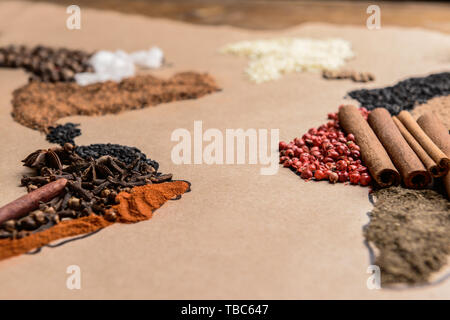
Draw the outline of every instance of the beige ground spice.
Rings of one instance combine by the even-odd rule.
[[[429,111],[433,111],[440,119],[449,130],[450,128],[450,95],[448,96],[436,97],[430,100],[426,103],[419,105],[412,110],[412,114],[415,119],[419,118],[421,115]]]
[[[391,187],[386,189],[382,189],[374,193],[375,201],[374,208],[369,214],[371,220],[364,230],[364,234],[368,243],[376,248],[376,258],[374,264],[379,266],[381,270],[381,280],[383,285],[400,284],[419,284],[428,283],[433,273],[439,270],[447,263],[450,252],[450,203],[440,194],[432,190],[412,190],[399,187]]]
[[[84,86],[80,86],[75,83],[52,83],[34,82],[26,85],[14,91],[12,103],[13,107],[12,115],[14,120],[27,127],[41,131],[47,132],[49,126],[54,126],[59,118],[76,115],[100,115],[121,112],[127,110],[139,109],[159,104],[178,100],[195,99],[220,90],[212,77],[207,74],[203,74],[192,72],[178,73],[166,80],[160,79],[150,75],[142,75],[125,79],[119,83],[111,81]]]

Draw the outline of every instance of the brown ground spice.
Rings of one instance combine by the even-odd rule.
[[[450,128],[450,95],[446,96],[436,97],[430,100],[426,103],[419,105],[412,110],[412,114],[415,119],[419,118],[421,115],[429,111],[433,111],[440,119],[449,130]]]
[[[355,82],[368,82],[373,81],[375,80],[375,76],[371,73],[367,72],[362,72],[347,70],[323,70],[322,75],[323,79],[335,80],[350,79]]]
[[[12,115],[14,120],[27,127],[41,131],[47,132],[49,126],[54,126],[59,118],[76,115],[101,115],[121,112],[127,110],[139,109],[159,104],[178,100],[195,99],[220,90],[212,77],[207,74],[203,74],[192,72],[185,72],[176,74],[167,80],[159,79],[150,75],[141,75],[125,79],[119,83],[111,81],[84,86],[80,86],[75,83],[52,83],[34,82],[26,85],[14,91],[12,103],[13,107]]]
[[[368,243],[376,247],[376,258],[374,264],[379,266],[381,270],[381,282],[386,285],[397,284],[419,284],[428,283],[432,274],[440,269],[447,263],[450,252],[450,203],[440,194],[432,190],[412,190],[399,187],[391,187],[386,189],[382,189],[373,193],[376,199],[373,210],[369,214],[371,220],[364,230],[364,234]]]
[[[117,197],[119,204],[111,208],[104,216],[113,215],[117,217],[115,221],[122,223],[134,223],[145,220],[150,219],[154,211],[164,204],[167,201],[177,197],[189,190],[189,183],[182,181],[175,181],[158,184],[147,185],[133,188],[130,193],[124,192],[119,193]],[[59,239],[90,233],[106,227],[114,223],[98,215],[92,214],[86,217],[62,222],[46,230],[32,234],[24,238],[11,240],[11,239],[0,240],[0,260],[26,253],[34,249],[39,248],[52,242]]]

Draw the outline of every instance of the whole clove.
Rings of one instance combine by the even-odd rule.
[[[28,216],[20,220],[19,221],[19,222],[21,229],[28,230],[35,230],[38,226],[36,222],[31,216]]]
[[[14,220],[9,220],[5,221],[3,225],[3,229],[7,231],[11,231],[11,233],[14,229],[15,231],[16,223]]]
[[[80,208],[81,207],[81,203],[80,199],[75,197],[71,197],[68,202],[68,206],[73,209],[75,209],[75,210]]]
[[[38,211],[33,212],[31,215],[37,223],[41,225],[45,224],[47,220],[46,215],[43,211],[38,210]]]

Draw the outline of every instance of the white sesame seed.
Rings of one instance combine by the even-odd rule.
[[[334,39],[320,40],[304,38],[281,38],[269,40],[243,41],[227,45],[220,52],[246,57],[250,60],[247,68],[245,71],[251,81],[258,83],[279,79],[284,74],[288,73],[329,69],[332,70],[342,67],[348,59],[354,57],[350,42],[340,39]]]

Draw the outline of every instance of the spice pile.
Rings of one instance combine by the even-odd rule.
[[[318,181],[323,180],[328,180],[332,183],[349,181],[353,184],[358,184],[365,186],[370,184],[371,178],[366,167],[362,165],[360,148],[355,142],[354,134],[345,135],[339,124],[337,113],[332,113],[328,115],[329,122],[317,128],[312,128],[300,138],[296,138],[292,141],[288,143],[282,141],[279,143],[280,157],[280,162],[286,167],[298,173],[302,179],[309,180],[313,178]],[[366,120],[369,112],[364,108],[359,108],[362,115]]]
[[[370,159],[375,160],[377,155],[381,155],[377,161],[364,161],[370,170],[376,164],[381,170],[389,170],[390,179],[385,179],[387,188],[378,190],[374,194],[376,201],[370,216],[370,221],[364,230],[364,235],[368,243],[376,248],[374,264],[381,268],[381,280],[384,285],[401,284],[422,284],[430,282],[432,274],[447,264],[450,251],[450,203],[440,194],[433,190],[410,190],[395,186],[398,182],[396,176],[402,179],[404,187],[418,189],[430,188],[431,179],[435,178],[435,186],[439,188],[442,181],[447,191],[447,196],[450,197],[450,176],[449,172],[450,142],[447,126],[443,125],[430,111],[434,111],[448,123],[450,84],[450,73],[441,73],[422,78],[412,78],[399,82],[396,86],[379,89],[353,91],[349,95],[371,110],[368,119],[370,127],[354,126],[355,121],[349,117],[345,125],[341,120],[341,125],[348,130],[354,130],[356,137],[368,142],[367,146],[360,145],[362,155],[371,150],[377,150]],[[412,109],[417,121],[406,110]],[[368,138],[372,129],[377,137]],[[371,172],[372,176],[377,181],[377,175]],[[383,175],[379,174],[382,181]]]
[[[144,162],[158,170],[159,166],[158,162],[147,158],[148,157],[137,148],[133,147],[125,146],[117,144],[109,144],[93,144],[85,146],[76,146],[74,150],[76,154],[87,160],[91,159],[89,158],[97,159],[103,156],[111,156],[124,163],[128,165],[132,164],[135,159],[140,159],[140,161]]]
[[[12,239],[0,239],[0,260],[29,252],[34,249],[40,248],[47,245],[56,240],[95,232],[101,229],[109,226],[115,222],[124,223],[134,223],[152,218],[154,211],[163,205],[166,201],[180,198],[182,194],[190,190],[190,184],[184,181],[173,181],[156,184],[147,185],[139,187],[135,187],[129,192],[120,192],[116,199],[117,204],[108,209],[104,215],[91,214],[80,218],[71,220],[67,218],[63,218],[61,222],[41,231],[44,227],[25,237]],[[106,217],[115,217],[114,221],[111,219],[107,220]]]
[[[166,81],[149,75],[143,75],[125,79],[119,83],[111,81],[84,86],[80,86],[75,83],[55,83],[33,82],[13,91],[13,110],[12,115],[14,120],[27,127],[45,132],[60,118],[75,115],[99,115],[117,113],[127,110],[133,110],[179,100],[194,99],[216,92],[220,90],[212,77],[207,74],[203,74],[192,72],[177,73]]]
[[[220,52],[249,58],[250,60],[246,73],[252,82],[259,83],[278,79],[284,74],[295,72],[329,69],[333,70],[342,67],[348,59],[353,58],[354,54],[351,48],[351,44],[347,41],[340,39],[319,40],[303,38],[281,38],[269,40],[243,41],[225,46]]]
[[[427,103],[421,104],[414,108],[411,113],[415,118],[419,118],[422,115],[428,112],[434,112],[444,124],[446,128],[450,130],[450,95],[448,96],[436,97],[428,101]]]
[[[324,79],[333,80],[351,79],[354,82],[361,82],[363,83],[368,82],[376,80],[375,79],[374,75],[368,72],[359,72],[344,70],[325,70],[321,73]]]
[[[86,85],[100,82],[104,82],[109,80],[119,82],[125,78],[135,76],[135,64],[148,68],[156,69],[161,67],[164,61],[164,54],[161,49],[157,47],[154,47],[148,50],[141,50],[129,54],[121,50],[114,52],[102,50],[97,52],[89,59],[89,63],[95,72],[87,72],[77,73],[75,76],[75,81],[80,85]]]
[[[129,165],[109,155],[102,156],[97,159],[84,159],[74,152],[74,147],[70,144],[65,144],[64,147],[57,147],[46,150],[37,150],[23,160],[25,166],[35,169],[38,175],[25,177],[21,181],[22,185],[27,187],[30,192],[53,181],[63,179],[67,180],[64,190],[51,200],[40,203],[38,209],[19,219],[6,221],[0,228],[0,238],[22,238],[28,236],[31,231],[44,228],[48,228],[64,220],[85,217],[93,213],[101,216],[110,222],[117,219],[115,210],[108,210],[116,204],[116,198],[119,192],[130,192],[133,187],[172,181],[172,175],[158,173],[156,168],[138,156]]]
[[[46,138],[49,142],[56,143],[63,147],[67,143],[74,145],[74,152],[79,156],[86,160],[93,159],[97,159],[103,156],[111,156],[128,165],[133,163],[133,161],[137,158],[158,170],[159,166],[158,162],[150,159],[136,147],[132,147],[116,144],[106,143],[108,144],[94,144],[83,146],[76,146],[72,139],[81,134],[81,130],[77,128],[78,124],[67,123],[64,125],[60,125],[56,127],[49,127],[50,131]]]
[[[66,143],[75,144],[74,138],[81,135],[81,130],[78,128],[79,124],[70,123],[70,122],[63,125],[59,125],[55,127],[49,127],[48,129],[49,133],[46,136],[46,140],[52,143],[58,144],[62,146]]]
[[[410,110],[418,104],[422,104],[435,97],[450,95],[450,72],[443,72],[445,73],[433,74],[426,77],[420,77],[410,78],[402,81],[393,86],[375,89],[364,89],[352,91],[348,93],[350,97],[359,101],[362,106],[370,110],[380,107],[385,108],[394,116],[403,110]]]
[[[379,251],[373,264],[380,266],[382,283],[387,285],[396,283],[419,284],[428,282],[432,273],[438,271],[447,263],[450,252],[450,202],[438,193],[432,190],[410,190],[399,187],[392,187],[374,192],[375,202],[374,207],[370,215],[370,222],[364,231],[364,235],[369,244],[374,245]]]
[[[90,54],[80,50],[72,50],[65,48],[56,49],[40,45],[32,48],[24,46],[11,45],[6,47],[0,47],[0,67],[21,68],[32,74],[28,80],[33,81],[56,82],[61,81],[65,82],[74,81],[74,77],[76,73],[85,72],[90,72],[94,69],[88,64]]]

